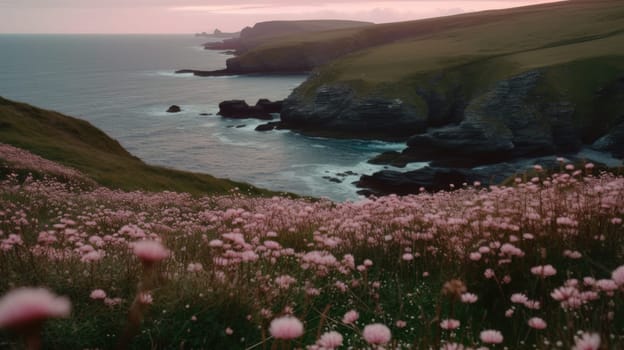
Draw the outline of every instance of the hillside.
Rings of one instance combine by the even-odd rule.
[[[299,43],[283,42],[259,49],[240,57],[242,62],[261,61],[280,66],[281,60],[299,55],[307,55],[310,47],[327,48],[348,41],[363,47],[386,39],[385,44],[372,46],[335,60],[319,69],[285,101],[282,119],[287,126],[312,133],[352,137],[407,138],[413,135],[428,133],[410,142],[416,148],[432,148],[442,153],[456,152],[501,158],[541,153],[572,152],[584,144],[591,144],[624,122],[624,83],[624,2],[605,0],[601,1],[573,1],[370,27],[349,33],[327,33],[316,39],[312,36],[302,38]]]
[[[239,37],[224,40],[221,42],[204,44],[206,49],[227,50],[235,50],[239,55],[249,51],[270,41],[277,40],[281,37],[296,35],[302,35],[308,33],[364,27],[373,23],[367,22],[340,20],[299,20],[297,21],[270,21],[257,23],[252,27],[247,27],[242,30]]]
[[[215,178],[209,175],[186,172],[146,164],[126,151],[118,142],[87,122],[54,112],[0,98],[0,142],[16,146],[48,159],[76,169],[102,185],[127,190],[135,190],[160,191],[164,190],[189,192],[193,194],[226,193],[236,187],[253,194],[261,194],[266,192],[246,184]]]
[[[324,63],[346,54],[401,41],[425,40],[436,51],[428,51],[429,47],[413,51],[398,62],[403,62],[418,55],[420,59],[426,61],[441,53],[450,55],[456,53],[469,57],[476,51],[481,55],[492,55],[524,50],[549,45],[563,44],[563,41],[581,37],[589,38],[593,35],[611,32],[615,23],[621,24],[618,12],[621,5],[618,1],[610,0],[574,0],[570,1],[508,9],[487,11],[413,21],[372,25],[363,27],[319,32],[295,34],[274,39],[239,57],[231,59],[229,65],[239,67],[243,70],[262,72],[272,68],[292,71],[294,66],[301,66],[300,60],[310,63],[303,70],[309,70],[317,66],[318,62]],[[504,44],[489,48],[484,48],[480,45],[488,45],[498,40]],[[382,54],[380,65],[385,60],[392,64],[391,56]],[[448,48],[448,52],[440,52],[442,47]],[[435,40],[435,46],[428,41]],[[406,52],[400,51],[401,58]],[[516,39],[508,42],[504,39]],[[359,67],[352,67],[356,72]],[[381,57],[370,57],[377,60]],[[600,13],[607,17],[601,18]]]

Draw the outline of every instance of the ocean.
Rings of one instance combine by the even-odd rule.
[[[404,149],[404,144],[361,140],[339,140],[304,136],[290,131],[255,132],[255,127],[263,122],[256,120],[227,120],[217,116],[219,102],[230,99],[245,99],[251,105],[261,98],[283,99],[305,79],[305,75],[267,76],[198,77],[174,74],[175,70],[184,68],[208,70],[223,69],[228,56],[219,52],[202,50],[201,44],[208,39],[182,35],[0,35],[0,96],[54,110],[88,121],[119,141],[126,149],[147,163],[203,173],[249,183],[264,188],[342,201],[358,199],[357,189],[352,183],[362,174],[368,174],[385,168],[366,163],[368,159],[381,152]],[[180,105],[184,111],[176,114],[165,113],[172,104]],[[328,178],[340,179],[340,183],[332,182]],[[412,169],[423,165],[413,164]],[[204,117],[200,113],[213,114]]]

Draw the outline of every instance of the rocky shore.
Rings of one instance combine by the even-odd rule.
[[[578,118],[580,113],[587,113],[587,107],[576,104],[563,93],[544,93],[546,71],[532,70],[497,82],[483,92],[473,96],[466,95],[462,86],[446,86],[446,90],[419,88],[420,103],[384,98],[382,93],[362,94],[345,85],[321,85],[310,95],[297,88],[285,101],[281,115],[282,126],[310,134],[327,135],[328,130],[343,137],[390,139],[403,138],[407,147],[401,152],[387,152],[371,159],[370,163],[400,167],[413,162],[428,162],[430,166],[419,170],[404,172],[385,170],[372,175],[364,175],[357,184],[366,193],[382,194],[395,193],[400,194],[417,193],[422,188],[433,191],[447,189],[449,183],[479,182],[485,184],[494,184],[531,168],[532,164],[553,165],[555,155],[574,155],[585,146],[619,158],[624,157],[624,77],[613,80],[596,94],[596,100],[616,111],[614,115],[589,121]]]
[[[579,128],[575,114],[577,106],[563,98],[551,99],[537,94],[544,73],[537,70],[524,73],[499,82],[479,96],[469,99],[457,94],[443,95],[421,90],[426,106],[418,106],[395,99],[388,99],[378,96],[361,96],[347,86],[323,86],[316,91],[312,99],[306,99],[296,90],[283,102],[260,101],[254,106],[249,106],[243,101],[228,101],[223,103],[221,115],[227,116],[266,119],[273,113],[280,113],[281,119],[257,126],[256,131],[269,131],[275,129],[290,129],[307,134],[340,137],[358,137],[405,140],[406,148],[401,152],[386,152],[370,160],[374,164],[402,167],[414,162],[426,162],[430,165],[421,169],[405,172],[385,170],[369,175],[363,175],[356,184],[364,195],[406,194],[450,189],[449,184],[454,184],[457,189],[464,183],[497,184],[530,170],[536,163],[555,170],[559,165],[555,155],[566,155],[569,161],[578,163],[589,162],[600,164],[600,160],[578,156],[578,152],[585,147],[619,158],[624,157],[624,120],[614,127],[604,127],[607,132],[592,140],[587,131]],[[619,79],[610,86],[609,97],[614,100],[624,93],[624,79]],[[610,166],[618,166],[621,162],[611,161]],[[272,108],[270,114],[264,108]]]
[[[624,78],[617,79],[608,85],[607,103],[616,106],[619,117],[594,122],[591,128],[583,129],[576,115],[578,106],[560,95],[555,98],[539,94],[545,72],[532,70],[498,82],[481,94],[470,98],[454,92],[443,94],[433,91],[420,90],[425,105],[418,105],[377,95],[361,95],[345,85],[324,85],[317,89],[311,98],[306,98],[297,89],[284,101],[259,100],[254,107],[241,100],[224,101],[220,106],[220,115],[229,118],[254,118],[268,121],[279,114],[282,119],[257,126],[256,131],[269,131],[275,129],[288,129],[313,135],[353,138],[373,138],[385,140],[405,140],[406,148],[401,152],[386,152],[370,160],[374,164],[402,167],[414,162],[426,162],[430,166],[407,172],[386,170],[361,177],[357,184],[363,194],[406,194],[449,189],[449,184],[477,183],[492,185],[529,170],[536,164],[555,169],[559,165],[554,155],[566,155],[570,161],[579,163],[590,161],[600,164],[599,160],[575,155],[583,148],[589,148],[617,158],[624,158],[624,104],[620,98],[624,93]],[[609,166],[622,165],[616,161]]]

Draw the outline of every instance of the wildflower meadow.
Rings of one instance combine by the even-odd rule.
[[[536,166],[532,176],[520,176],[508,186],[482,187],[478,184],[455,184],[456,190],[405,196],[390,196],[338,203],[323,199],[260,198],[234,192],[228,195],[199,197],[177,192],[127,192],[101,187],[78,172],[8,145],[0,147],[0,348],[99,349],[478,349],[624,349],[624,177],[598,170],[593,164],[570,164],[561,158],[559,170],[551,173]]]

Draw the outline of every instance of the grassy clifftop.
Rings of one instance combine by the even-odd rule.
[[[105,186],[127,190],[142,190],[155,191],[168,190],[193,193],[193,194],[224,193],[236,187],[254,194],[262,194],[263,191],[246,184],[220,179],[207,175],[174,170],[146,164],[126,151],[120,144],[87,122],[54,112],[0,98],[0,143],[6,143],[25,149],[45,158],[76,169]]]
[[[311,87],[328,81],[333,82],[340,81],[370,83],[395,82],[406,77],[493,58],[503,58],[504,63],[510,65],[504,69],[518,70],[553,64],[599,54],[622,54],[622,31],[624,27],[624,3],[616,0],[583,1],[579,0],[502,10],[490,11],[415,21],[385,24],[340,30],[295,35],[272,41],[235,59],[236,65],[250,71],[266,68],[277,70],[282,66],[286,70],[304,62],[307,66],[313,67],[349,53],[353,53],[323,68],[319,77],[307,85]]]
[[[368,26],[374,24],[369,22],[341,20],[298,20],[296,21],[270,21],[260,22],[251,27],[247,27],[242,30],[239,37],[224,40],[222,43],[208,43],[204,46],[209,49],[218,49],[235,50],[239,54],[247,52],[270,41],[280,40],[280,38],[291,35],[303,35],[307,33],[336,30]]]
[[[498,11],[492,11],[438,19],[394,24],[385,27],[365,29],[362,33],[373,35],[382,32],[394,32],[396,36],[404,36],[401,40],[371,47],[338,60],[323,68],[318,76],[306,85],[311,87],[328,82],[357,82],[363,85],[401,82],[410,77],[415,77],[435,71],[448,70],[471,64],[480,65],[487,69],[482,76],[474,77],[477,81],[491,81],[532,69],[562,64],[594,57],[624,56],[624,2],[608,0],[604,1],[573,1]]]

